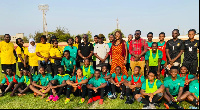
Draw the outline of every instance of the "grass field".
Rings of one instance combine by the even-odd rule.
[[[139,103],[136,100],[133,104],[127,105],[129,104],[125,104],[126,98],[126,96],[124,100],[119,99],[119,95],[121,94],[118,94],[118,98],[113,100],[109,99],[106,97],[104,97],[104,103],[101,105],[99,105],[99,101],[97,101],[91,104],[87,104],[88,99],[87,95],[85,102],[82,104],[78,104],[78,103],[81,98],[82,97],[74,97],[72,93],[70,97],[71,99],[71,100],[68,104],[64,104],[65,96],[66,95],[61,95],[59,100],[56,102],[46,102],[46,99],[48,98],[40,99],[40,96],[36,97],[33,96],[33,93],[27,93],[27,95],[23,96],[18,96],[10,97],[10,92],[6,93],[5,96],[1,97],[0,98],[0,109],[141,109],[143,106],[143,104]],[[185,101],[183,101],[180,105],[185,108],[188,109],[188,107],[193,106]],[[160,107],[157,109],[165,109],[165,107],[163,103],[165,102],[163,98],[162,103],[160,103]],[[1,82],[5,74],[0,74],[0,80]],[[130,76],[131,72],[129,69],[129,74]],[[17,71],[18,76],[19,75],[19,71]],[[172,107],[170,107],[170,109],[175,109]],[[1,70],[1,64],[0,66],[0,72]],[[161,77],[161,80],[163,80],[163,77]]]

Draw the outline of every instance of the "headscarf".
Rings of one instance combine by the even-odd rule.
[[[28,49],[29,53],[35,53],[36,45],[33,46],[30,44],[33,40],[34,42],[36,41],[32,38],[30,38],[29,41],[29,45]]]

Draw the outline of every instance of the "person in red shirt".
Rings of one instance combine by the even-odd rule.
[[[140,66],[141,68],[140,74],[144,75],[144,72],[145,60],[144,56],[148,49],[148,45],[145,39],[143,39],[140,37],[141,33],[141,31],[140,30],[136,30],[135,33],[135,39],[130,42],[129,48],[129,52],[131,55],[131,59],[130,63],[132,71],[132,75],[133,73],[133,69],[134,71],[135,66]]]

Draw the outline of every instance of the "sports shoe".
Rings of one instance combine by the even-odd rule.
[[[86,98],[82,98],[79,102],[79,104],[80,104],[84,103],[85,99]]]
[[[56,95],[53,99],[52,101],[55,102],[59,99],[58,95]]]
[[[144,104],[142,109],[151,109],[151,107],[146,105],[145,106]]]
[[[169,110],[169,105],[166,103],[164,103],[164,104],[167,110],[168,108]]]
[[[103,99],[100,99],[99,104],[102,105],[103,103]]]
[[[70,98],[66,98],[64,103],[66,104],[70,102]]]
[[[124,100],[124,96],[121,94],[119,98],[123,100]]]
[[[94,102],[93,101],[93,99],[91,98],[89,99],[87,104]]]
[[[50,95],[48,99],[46,100],[47,102],[53,100],[54,97],[52,96],[54,95]]]

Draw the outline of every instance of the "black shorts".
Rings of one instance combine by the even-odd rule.
[[[157,72],[158,71],[158,67],[156,66],[149,66],[149,72],[153,72],[153,71]]]
[[[190,74],[196,74],[197,72],[198,64],[198,60],[194,60],[196,61],[183,61],[183,64],[182,65],[187,67],[189,73],[190,71]]]
[[[6,73],[6,69],[9,68],[11,68],[13,72],[17,73],[16,72],[16,63],[14,64],[4,64],[0,65],[2,66],[2,73],[5,74]]]

